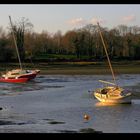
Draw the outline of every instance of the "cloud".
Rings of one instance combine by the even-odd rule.
[[[100,24],[104,24],[105,22],[105,20],[96,18],[92,18],[91,20],[86,20],[82,18],[74,18],[76,19],[72,19],[66,22],[72,26],[77,26],[77,27],[86,25],[87,24],[95,24],[93,25],[97,24],[98,21]]]
[[[76,19],[72,19],[68,21],[69,24],[73,26],[77,26],[78,24],[78,26],[86,24],[86,20],[85,20],[82,18],[74,18]]]
[[[130,22],[132,22],[136,20],[136,19],[135,15],[129,15],[124,17],[123,16],[122,20],[127,23]]]
[[[99,22],[101,24],[105,23],[105,20],[96,18],[92,18],[90,22],[90,23],[94,24],[98,24],[96,23]]]

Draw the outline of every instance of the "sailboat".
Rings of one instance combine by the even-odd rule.
[[[132,94],[124,89],[117,85],[116,80],[114,74],[114,73],[110,60],[106,47],[102,34],[99,24],[100,23],[97,23],[99,31],[100,36],[103,44],[104,50],[105,51],[108,62],[112,75],[114,81],[113,83],[111,82],[106,81],[102,80],[99,80],[99,82],[101,82],[105,84],[106,85],[102,88],[99,88],[94,91],[93,93],[96,99],[97,99],[101,102],[108,103],[113,103],[117,104],[124,103],[131,103],[131,99],[132,95],[131,97]]]
[[[19,69],[14,69],[9,71],[2,75],[1,79],[0,77],[0,82],[7,82],[16,83],[14,82],[18,83],[17,82],[19,83],[26,82],[30,80],[35,78],[36,76],[36,75],[41,71],[37,69],[35,70],[26,70],[22,68],[22,66],[19,53],[15,37],[13,29],[12,20],[11,22],[11,17],[9,16],[10,21],[12,29],[12,33],[15,45],[18,58],[20,67]]]

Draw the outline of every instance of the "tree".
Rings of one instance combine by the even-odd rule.
[[[12,59],[13,54],[13,50],[14,49],[10,48],[10,41],[3,29],[4,28],[0,27],[0,61],[6,61],[6,62],[10,61],[11,57]]]
[[[13,30],[15,36],[18,49],[21,60],[24,60],[25,58],[25,51],[24,40],[24,36],[25,32],[30,31],[33,26],[29,21],[29,20],[23,17],[20,19],[22,20],[17,23],[13,24],[13,27],[9,29],[12,30]]]
[[[58,30],[54,35],[53,37],[55,45],[54,48],[55,46],[55,51],[54,49],[55,53],[60,54],[64,54],[65,52],[65,50],[62,45],[62,34],[60,30]]]
[[[64,36],[62,38],[62,45],[66,52],[66,54],[75,54],[75,47],[73,42],[76,36],[76,31],[70,31],[66,32]]]
[[[87,52],[88,57],[89,55],[89,59],[93,57],[91,56],[96,56],[96,52],[97,42],[96,43],[97,39],[97,26],[95,25],[89,24],[85,26],[82,28],[82,30],[85,34],[86,38]]]

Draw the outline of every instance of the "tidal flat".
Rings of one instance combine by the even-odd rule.
[[[92,92],[97,88],[102,87],[101,83],[97,81],[100,79],[104,80],[111,81],[112,79],[111,75],[71,75],[44,75],[39,74],[34,80],[24,84],[20,84],[0,83],[0,107],[2,108],[0,111],[0,133],[140,133],[140,110],[139,112],[140,105],[140,74],[121,74],[116,76],[117,83],[128,90],[132,92],[133,96],[132,104],[108,105],[104,105],[99,103],[93,96]],[[85,114],[89,116],[88,120],[83,119]]]

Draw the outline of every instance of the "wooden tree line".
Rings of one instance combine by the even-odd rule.
[[[46,56],[51,54],[62,55],[67,55],[68,60],[70,55],[73,55],[75,60],[100,60],[104,59],[105,55],[99,34],[98,29],[96,25],[89,24],[79,29],[68,31],[63,36],[60,30],[53,35],[46,31],[42,31],[42,33],[37,33],[32,31],[33,26],[27,19],[23,18],[20,22],[14,24],[14,31],[19,51],[22,61],[30,58],[35,59],[39,56]],[[140,27],[134,26],[129,27],[125,25],[119,25],[112,29],[105,28],[101,27],[102,32],[106,43],[108,52],[111,59],[116,59],[120,60],[125,59],[133,60],[140,59]],[[9,27],[9,33],[5,33],[5,32],[1,26],[0,31],[0,60],[5,62],[17,59],[16,54],[15,47],[12,38],[11,34],[11,30]]]

